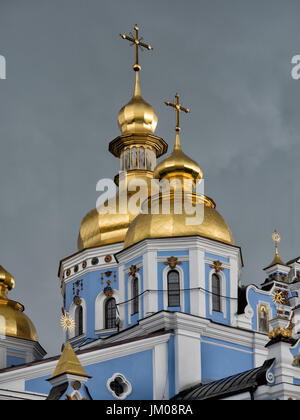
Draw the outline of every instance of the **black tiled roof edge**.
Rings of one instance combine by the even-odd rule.
[[[246,392],[254,393],[259,386],[268,384],[267,374],[276,359],[269,359],[260,367],[225,378],[203,385],[201,383],[181,392],[171,399],[174,400],[216,400],[230,397],[231,396]]]

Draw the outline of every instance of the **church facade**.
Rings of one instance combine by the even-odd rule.
[[[204,176],[198,164],[183,152],[180,135],[179,112],[190,112],[180,104],[178,94],[175,103],[166,103],[176,110],[176,136],[173,151],[158,164],[156,160],[167,153],[168,144],[155,134],[158,118],[153,108],[142,98],[139,76],[141,68],[138,59],[139,47],[150,50],[151,46],[139,41],[138,28],[135,26],[135,38],[120,35],[135,44],[136,52],[134,93],[130,102],[121,109],[118,119],[121,135],[110,142],[109,150],[120,162],[115,182],[118,187],[123,173],[127,180],[147,184],[149,196],[146,202],[156,202],[158,210],[155,214],[138,211],[108,213],[109,202],[89,212],[81,223],[77,252],[61,261],[59,267],[59,282],[63,303],[63,325],[68,331],[63,352],[56,357],[46,359],[33,324],[26,316],[20,303],[9,300],[8,293],[14,286],[14,279],[4,268],[0,268],[0,399],[31,400],[144,400],[265,399],[300,399],[300,257],[284,263],[278,253],[279,234],[275,231],[273,238],[276,245],[274,261],[265,268],[261,285],[242,286],[243,258],[241,248],[235,244],[232,232],[218,211],[213,200],[195,189]],[[186,223],[187,214],[184,207],[180,214],[175,210],[179,191],[191,204],[200,203],[204,210],[202,223],[190,225]],[[151,182],[154,178],[159,181],[182,180],[168,191],[151,195]],[[182,181],[190,181],[195,190],[186,194]],[[162,212],[163,200],[167,195],[170,205],[169,213]],[[118,208],[122,198],[120,187],[114,201]]]

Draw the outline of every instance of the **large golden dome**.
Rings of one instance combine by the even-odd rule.
[[[231,231],[222,216],[217,212],[215,202],[206,196],[194,193],[188,193],[177,196],[175,187],[168,195],[170,202],[170,214],[163,214],[162,209],[163,198],[167,197],[165,193],[161,193],[156,196],[149,197],[146,208],[151,208],[151,205],[159,209],[158,214],[139,214],[131,224],[126,234],[124,248],[127,248],[145,239],[181,237],[188,236],[201,236],[228,244],[234,245],[234,239]],[[193,179],[194,187],[203,175],[202,171],[198,164],[184,154],[181,149],[179,133],[177,131],[174,150],[171,155],[161,162],[155,170],[155,174],[158,179],[178,179],[182,182],[186,179]],[[187,199],[191,205],[203,204],[203,218],[202,223],[196,224],[189,224],[188,219],[192,216],[186,213],[183,198]],[[179,199],[181,202],[182,211],[178,215],[177,206]]]
[[[19,303],[8,299],[7,296],[8,291],[14,289],[14,278],[0,265],[0,335],[22,339],[38,342],[38,338],[36,330],[32,322],[24,313],[24,307]]]
[[[119,127],[123,135],[131,133],[144,133],[153,134],[157,126],[158,120],[157,114],[150,104],[149,104],[143,99],[141,95],[141,91],[139,81],[139,72],[136,72],[136,81],[135,85],[134,94],[132,98],[129,103],[122,108],[119,113],[118,120]]]

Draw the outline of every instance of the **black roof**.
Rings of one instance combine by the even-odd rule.
[[[298,258],[295,258],[287,262],[286,265],[290,265],[296,262],[298,262],[298,261],[300,258],[300,257],[296,257]]]
[[[267,375],[268,371],[274,363],[275,359],[269,359],[261,367],[250,370],[203,385],[199,384],[181,392],[174,397],[173,400],[206,400],[221,399],[245,392],[254,392],[259,386],[268,384]]]

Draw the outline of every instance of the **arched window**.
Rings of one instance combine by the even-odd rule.
[[[221,281],[220,276],[216,275],[218,274],[213,274],[212,279],[212,310],[216,312],[221,312]]]
[[[261,306],[260,310],[259,311],[259,331],[264,333],[268,333],[269,331],[269,327],[268,314],[267,310],[265,306]]]
[[[180,283],[179,274],[177,270],[170,270],[168,274],[168,307],[179,307],[180,305]]]
[[[75,337],[79,337],[79,336],[83,335],[83,309],[81,305],[79,306],[77,306],[75,312]]]
[[[139,312],[139,301],[138,297],[139,293],[139,282],[137,277],[134,277],[132,281],[132,315],[133,315]]]
[[[105,328],[108,329],[116,328],[116,301],[114,298],[110,298],[106,301],[105,306]]]

